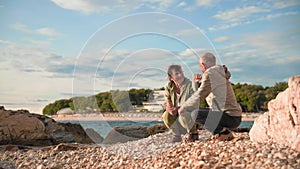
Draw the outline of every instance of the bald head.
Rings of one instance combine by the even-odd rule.
[[[212,53],[206,52],[208,53],[204,53],[199,59],[199,64],[202,71],[205,72],[205,70],[211,67],[216,65],[216,58]]]

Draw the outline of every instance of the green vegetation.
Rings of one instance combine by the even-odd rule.
[[[267,110],[267,103],[271,100],[275,98],[279,92],[284,91],[288,86],[287,82],[279,82],[281,83],[277,83],[272,87],[268,87],[264,88],[263,86],[259,85],[240,84],[240,83],[233,85],[233,89],[234,89],[237,101],[241,106],[244,112],[254,112],[263,111]]]
[[[44,115],[52,115],[57,114],[55,113],[61,109],[69,107],[71,107],[72,110],[73,106],[74,108],[73,103],[71,99],[60,99],[62,100],[58,100],[53,103],[51,103],[44,107],[43,112]]]
[[[77,111],[84,110],[99,110],[102,112],[114,112],[118,111],[125,112],[129,111],[132,107],[132,105],[137,106],[142,105],[142,102],[147,101],[152,97],[153,90],[149,89],[131,89],[128,91],[122,91],[118,90],[107,92],[97,93],[99,94],[87,97],[76,97],[69,99],[64,99],[58,100],[53,103],[48,104],[43,110],[43,114],[48,115],[54,115],[59,110],[63,108],[69,107],[73,110]],[[233,85],[237,101],[241,106],[244,112],[252,112],[265,111],[267,108],[267,103],[271,100],[275,98],[279,92],[284,91],[288,86],[287,82],[276,83],[273,87],[264,87],[260,85],[242,84],[238,83]],[[201,101],[200,107],[207,107],[206,101]]]
[[[143,102],[149,100],[153,91],[150,89],[131,89],[128,91],[121,91],[119,90],[107,92],[102,92],[92,96],[86,97],[76,97],[69,99],[64,99],[58,100],[53,103],[51,103],[44,107],[43,112],[44,115],[52,115],[56,114],[58,110],[69,107],[73,110],[77,111],[86,110],[99,110],[102,112],[115,112],[117,111],[126,112],[134,105],[141,106]]]

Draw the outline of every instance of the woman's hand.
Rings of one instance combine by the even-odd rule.
[[[182,108],[181,106],[178,110],[178,115],[182,115],[184,112],[183,106]]]
[[[169,113],[174,116],[176,116],[178,113],[178,109],[181,107],[174,107]]]
[[[172,104],[171,100],[166,100],[166,109],[168,113],[174,116],[178,114],[178,109],[181,107],[176,107]]]

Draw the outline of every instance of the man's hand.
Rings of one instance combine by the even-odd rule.
[[[194,82],[196,83],[200,83],[201,79],[202,79],[202,75],[200,74],[194,74],[193,77]]]

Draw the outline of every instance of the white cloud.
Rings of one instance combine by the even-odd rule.
[[[255,48],[258,50],[256,54],[259,58],[259,54],[264,56],[258,59],[265,59],[269,61],[263,63],[269,63],[273,62],[274,63],[278,63],[287,62],[288,60],[284,55],[283,57],[283,53],[286,53],[286,55],[289,55],[289,59],[292,55],[291,53],[295,52],[294,50],[296,46],[293,44],[288,43],[288,33],[268,32],[270,33],[257,34],[253,34],[248,36],[243,40],[246,44]],[[289,60],[293,60],[295,59],[291,59]]]
[[[275,18],[278,18],[284,16],[288,16],[295,15],[299,13],[298,11],[290,11],[282,12],[277,9],[281,9],[300,5],[300,1],[294,0],[280,1],[282,0],[273,0],[275,1],[256,2],[252,5],[241,7],[239,7],[225,11],[220,11],[216,14],[213,17],[223,22],[223,24],[214,26],[207,28],[211,31],[223,30],[231,28],[242,25],[252,24],[259,21],[271,20]]]
[[[15,44],[15,43],[11,41],[3,40],[0,39],[0,44],[11,45]]]
[[[186,29],[180,30],[175,34],[178,36],[184,36],[195,35],[199,34],[197,35],[204,33],[204,30],[202,30],[198,28],[194,28],[192,29]]]
[[[187,49],[179,53],[180,56],[185,57],[189,57],[193,56],[198,55],[198,54],[203,52],[207,50],[203,48],[198,48],[196,49]]]
[[[158,10],[163,11],[167,9],[171,6],[176,4],[177,0],[144,0],[145,4],[143,4],[147,6],[149,2],[150,5],[150,8]],[[129,1],[131,0],[127,0]]]
[[[300,5],[300,1],[298,0],[286,0],[284,1],[280,0],[276,0],[272,5],[273,8],[275,9],[279,9],[295,6]]]
[[[232,82],[242,82],[246,81],[250,82],[254,84],[273,85],[280,80],[289,78],[291,76],[296,75],[300,70],[298,65],[300,64],[300,58],[297,45],[300,37],[299,32],[296,28],[291,28],[284,31],[279,30],[275,31],[251,33],[252,34],[245,35],[236,39],[231,39],[232,45],[217,49],[222,59],[232,73]]]
[[[29,109],[31,112],[40,113],[43,107],[50,102],[62,98],[60,93],[67,92],[71,92],[72,86],[72,78],[48,78],[45,76],[50,76],[51,74],[44,72],[25,72],[10,68],[5,70],[0,71],[0,75],[4,80],[0,83],[1,92],[0,99],[2,104],[8,109],[14,109],[18,108]],[[49,102],[41,102],[38,100],[49,100]],[[1,67],[5,66],[5,63],[0,63]],[[2,102],[5,101],[5,103]]]
[[[157,88],[159,88],[165,85],[166,80],[165,72],[169,64],[183,64],[179,54],[175,52],[170,51],[161,49],[149,49],[145,49],[134,51],[122,50],[124,51],[116,50],[111,50],[108,54],[106,50],[102,50],[94,53],[86,53],[79,58],[76,68],[75,74],[76,80],[80,85],[75,86],[76,92],[83,93],[87,87],[89,87],[91,81],[94,81],[95,83],[92,87],[97,91],[107,91],[113,89],[123,89],[127,90],[129,86],[130,87]],[[96,58],[93,56],[104,56],[104,54],[107,54],[105,58]],[[89,65],[88,69],[85,68]],[[188,60],[185,57],[184,60]]]
[[[145,0],[141,2],[142,1],[136,0],[114,0],[106,1],[84,0],[74,0],[70,1],[60,0],[52,0],[55,4],[65,9],[79,11],[86,14],[97,13],[104,13],[114,11],[122,12],[126,12],[136,10],[141,8],[142,7],[148,7],[155,10],[163,11],[173,5],[178,1],[176,0]]]
[[[74,61],[70,58],[66,58],[52,53],[45,49],[38,46],[21,45],[13,43],[0,47],[0,59],[4,60],[6,64],[4,67],[10,70],[17,70],[21,72],[46,72],[50,74],[54,77],[58,74],[65,74],[72,73],[73,67]]]
[[[216,3],[217,3],[217,1],[211,0],[196,0],[196,5],[198,6],[209,7]]]
[[[184,2],[180,2],[177,6],[178,7],[184,7],[188,4],[187,3],[183,1]]]
[[[57,36],[61,34],[59,33],[55,30],[51,28],[45,27],[44,27],[37,29],[32,29],[28,28],[28,26],[24,24],[20,23],[17,23],[13,25],[13,28],[20,31],[27,33],[34,34],[38,34],[48,36]]]
[[[0,46],[0,66],[1,68],[0,75],[4,80],[0,82],[1,93],[0,97],[1,103],[8,109],[14,109],[19,108],[28,109],[32,112],[41,113],[43,107],[48,103],[63,97],[60,93],[71,93],[72,89],[72,70],[67,66],[73,64],[72,59],[59,56],[51,53],[46,50],[37,47],[20,45],[13,43],[6,43],[6,45]],[[70,69],[66,73],[66,68]],[[63,78],[60,78],[62,74]]]
[[[106,12],[111,10],[107,4],[109,3],[108,1],[104,2],[106,1],[99,2],[101,1],[86,0],[74,0],[70,1],[60,0],[52,0],[55,4],[65,9],[73,10],[77,10],[84,13],[101,12]]]
[[[284,16],[290,16],[298,14],[298,12],[286,12],[284,13],[279,13],[273,14],[269,14],[265,16],[258,18],[257,21],[272,20],[272,19]]]
[[[27,26],[23,24],[19,23],[17,23],[13,25],[13,28],[17,30],[19,30],[23,32],[30,33],[32,33],[32,30],[29,30]]]
[[[53,40],[54,39],[49,39],[43,40],[31,38],[26,38],[26,40],[25,38],[26,42],[28,42],[37,47],[46,48],[50,46],[52,44]]]
[[[242,25],[245,25],[254,23],[260,21],[272,20],[273,19],[285,16],[289,16],[296,15],[299,13],[297,12],[286,12],[284,13],[268,14],[269,15],[261,16],[260,17],[250,20],[250,19],[245,21],[231,22],[221,25],[210,27],[207,29],[210,31],[214,31],[223,30],[235,27]]]
[[[234,27],[241,25],[242,25],[242,22],[237,23],[239,22],[233,22],[235,23],[230,23],[216,26],[210,27],[207,29],[210,31],[215,31],[228,29]]]
[[[214,41],[217,42],[224,42],[229,40],[230,38],[227,36],[222,36],[215,38]]]
[[[42,35],[51,36],[55,36],[59,35],[59,33],[53,29],[45,27],[44,28],[40,28],[36,30],[37,33]]]
[[[248,17],[256,13],[266,12],[269,10],[264,9],[254,6],[246,6],[248,7],[238,8],[237,8],[230,10],[222,12],[218,12],[216,15],[212,16],[217,19],[229,22],[235,22]]]

